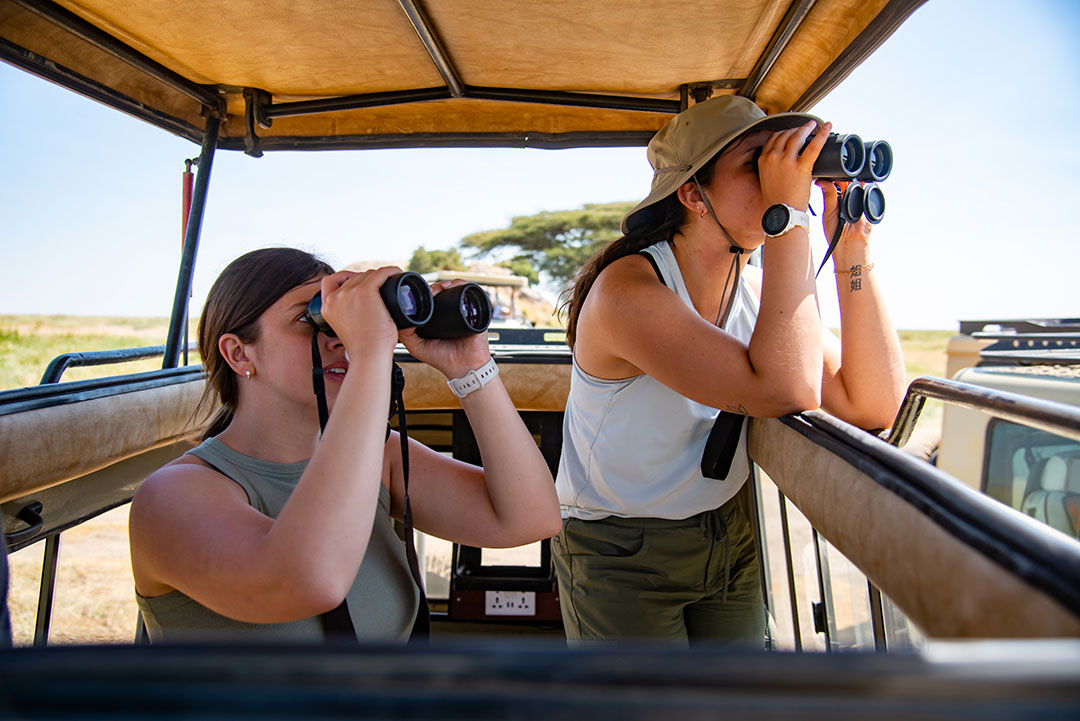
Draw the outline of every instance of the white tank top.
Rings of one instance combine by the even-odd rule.
[[[563,427],[563,444],[556,485],[563,516],[594,520],[610,516],[683,519],[718,507],[734,496],[749,474],[745,425],[726,481],[704,478],[700,469],[703,448],[719,410],[690,400],[646,374],[623,380],[606,380],[589,375],[579,367],[575,357]],[[724,329],[748,345],[758,313],[759,300],[742,275],[732,309]],[[665,241],[644,249],[655,261],[665,284],[693,309],[693,305],[669,242]]]

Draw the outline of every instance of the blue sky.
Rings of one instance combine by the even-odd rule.
[[[883,187],[889,208],[873,236],[876,267],[898,327],[953,329],[961,318],[1080,316],[1080,226],[1072,215],[1080,200],[1080,49],[1080,2],[1069,0],[931,0],[813,112],[832,121],[837,130],[890,141],[896,156],[895,170]],[[0,63],[0,313],[166,316],[170,312],[179,257],[180,179],[184,159],[199,154],[195,145]],[[505,226],[513,216],[645,196],[651,176],[643,148],[578,150],[412,150],[269,154],[258,160],[233,151],[216,154],[197,268],[193,306],[197,311],[212,280],[228,261],[251,248],[284,243],[316,250],[339,266],[358,260],[405,260],[416,246],[446,249],[470,232]],[[836,324],[833,275],[823,273],[819,285],[825,319]]]

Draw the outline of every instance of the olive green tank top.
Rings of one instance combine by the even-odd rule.
[[[371,536],[363,561],[347,597],[347,604],[358,639],[407,642],[418,609],[419,595],[408,568],[403,544],[395,532],[389,514],[390,497],[388,489],[380,484],[378,505]],[[214,612],[179,591],[148,598],[135,594],[151,642],[221,641],[232,642],[321,642],[325,637],[319,616],[286,623],[258,624],[237,621]],[[308,463],[281,464],[260,460],[240,454],[214,437],[188,452],[209,464],[243,488],[252,507],[271,518],[278,517]]]

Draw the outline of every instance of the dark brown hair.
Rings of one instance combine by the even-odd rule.
[[[634,254],[656,243],[670,239],[687,221],[687,211],[675,192],[651,206],[638,212],[645,215],[644,221],[625,235],[613,241],[598,251],[580,268],[571,282],[559,295],[559,314],[567,319],[566,328],[567,342],[572,350],[576,339],[577,323],[581,308],[588,293],[601,271],[618,259]],[[707,187],[712,181],[716,163],[721,151],[695,173],[702,187]],[[724,147],[730,147],[734,141]]]
[[[222,404],[202,438],[215,436],[227,427],[232,420],[238,400],[238,388],[236,375],[219,351],[218,341],[224,334],[233,333],[246,343],[257,341],[260,328],[258,322],[262,314],[289,290],[334,272],[327,263],[307,252],[291,248],[268,248],[249,252],[231,262],[217,278],[208,294],[198,326],[199,349],[207,382],[197,413],[216,398]]]

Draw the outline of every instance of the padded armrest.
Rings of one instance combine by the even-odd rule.
[[[0,479],[0,502],[4,502],[60,484],[146,451],[197,436],[206,425],[209,411],[196,420],[194,416],[204,385],[202,378],[195,380],[55,405],[0,416],[0,458],[4,459]]]

